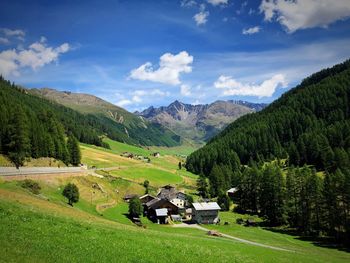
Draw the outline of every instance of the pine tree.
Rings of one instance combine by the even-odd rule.
[[[207,178],[202,174],[200,174],[197,180],[197,190],[200,196],[204,198],[208,198],[209,196],[208,185]]]
[[[29,131],[27,119],[21,107],[17,107],[9,126],[9,142],[7,146],[8,148],[8,152],[9,158],[13,161],[17,168],[23,165],[25,158],[29,155],[30,149]]]
[[[73,135],[71,135],[68,137],[67,146],[69,154],[69,161],[72,165],[77,166],[81,163],[81,154],[78,141],[77,140]]]

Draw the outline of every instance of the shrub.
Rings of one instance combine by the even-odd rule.
[[[41,189],[40,185],[36,182],[30,179],[25,179],[21,184],[22,187],[27,189],[31,191],[32,193],[37,195],[38,194],[39,194]]]

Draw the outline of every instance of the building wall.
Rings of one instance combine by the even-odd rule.
[[[192,217],[195,222],[202,224],[212,224],[217,222],[219,218],[219,211],[217,210],[202,210],[198,211],[194,209],[193,210],[193,215]]]
[[[185,201],[181,199],[175,198],[176,199],[172,199],[170,202],[177,206],[177,207],[182,208],[185,206]]]

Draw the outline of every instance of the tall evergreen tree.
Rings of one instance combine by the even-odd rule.
[[[21,107],[17,107],[13,115],[13,119],[10,121],[10,125],[8,131],[9,142],[7,146],[8,148],[8,153],[9,157],[13,162],[16,166],[16,169],[23,165],[25,159],[30,151],[30,144],[29,135],[28,122],[26,117]]]
[[[81,163],[81,154],[78,141],[74,136],[75,135],[71,135],[68,137],[67,146],[69,154],[69,161],[72,165],[77,166]]]

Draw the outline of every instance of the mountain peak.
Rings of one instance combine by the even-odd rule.
[[[241,105],[244,103],[235,103],[232,101],[227,101],[219,100],[209,104],[202,104],[194,105],[183,103],[178,100],[176,100],[167,106],[156,108],[152,106],[141,112],[137,112],[135,113],[155,123],[158,123],[171,129],[181,136],[185,138],[199,142],[206,141],[215,135],[230,123],[245,114],[257,111],[266,106],[265,104],[260,104],[248,103]]]

